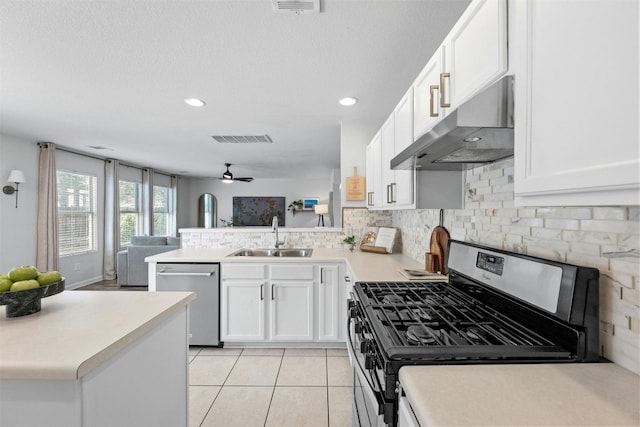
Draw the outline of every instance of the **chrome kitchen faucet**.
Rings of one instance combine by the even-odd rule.
[[[281,247],[285,244],[284,240],[282,241],[279,240],[278,229],[278,217],[274,215],[272,222],[272,232],[276,233],[276,237],[275,248],[277,249]]]

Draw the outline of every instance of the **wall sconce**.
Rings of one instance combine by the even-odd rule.
[[[328,207],[330,207],[326,204],[316,204],[314,207],[314,212],[319,215],[318,220],[318,224],[319,228],[320,226],[324,227],[325,226],[324,221],[323,214],[327,214],[329,212]]]
[[[18,208],[18,188],[20,183],[26,183],[24,172],[20,170],[11,170],[9,175],[8,182],[12,182],[16,184],[15,189],[12,185],[7,185],[3,187],[3,193],[9,195],[16,193],[16,202],[15,207]]]

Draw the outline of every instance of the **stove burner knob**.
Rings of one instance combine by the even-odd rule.
[[[354,323],[354,330],[356,334],[358,334],[362,333],[363,329],[363,325],[361,321],[357,321],[355,322]]]
[[[371,341],[366,339],[360,343],[360,352],[364,354],[371,353],[372,349]]]
[[[364,359],[365,369],[366,369],[370,370],[375,368],[376,364],[374,355],[370,354],[365,354],[365,361]]]
[[[349,310],[349,318],[353,319],[357,318],[357,309],[354,307],[350,307]]]

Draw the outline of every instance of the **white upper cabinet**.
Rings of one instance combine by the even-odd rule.
[[[381,165],[382,186],[383,196],[382,204],[385,209],[400,209],[415,208],[415,170],[390,170],[390,163],[392,158],[413,142],[413,90],[411,88],[400,101],[396,108],[383,125],[380,131],[381,149],[382,156]]]
[[[398,154],[410,145],[413,141],[413,109],[414,103],[413,88],[410,88],[401,100],[394,111],[394,156]],[[394,185],[392,189],[392,199],[396,209],[415,208],[415,170],[395,170]]]
[[[381,175],[382,171],[381,164],[381,144],[380,133],[378,132],[371,142],[366,146],[366,181],[367,203],[367,208],[382,208],[382,181]]]
[[[507,27],[507,0],[479,0],[471,3],[414,82],[414,140],[419,139],[451,111],[478,92],[496,81],[508,71]]]
[[[413,86],[414,90],[414,140],[418,139],[428,131],[442,118],[446,115],[448,108],[440,105],[446,105],[441,97],[440,84],[440,79],[445,79],[445,47],[442,45],[428,62],[415,81]]]
[[[454,109],[473,95],[499,79],[508,70],[507,27],[507,0],[476,0],[471,3],[449,33],[443,44],[444,48],[445,64],[440,81],[440,107]]]
[[[382,198],[382,206],[386,208],[393,208],[392,189],[392,185],[395,180],[395,175],[394,171],[390,169],[390,162],[395,154],[394,146],[395,132],[395,120],[393,112],[382,126],[380,130],[381,150],[381,172],[383,197]]]
[[[584,2],[519,0],[509,4],[515,8],[514,20],[515,86],[515,200],[518,205],[538,206],[615,205],[639,205],[640,174],[639,153],[639,2],[635,0],[595,1]]]

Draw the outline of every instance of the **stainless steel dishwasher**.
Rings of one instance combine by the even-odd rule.
[[[156,267],[156,291],[188,291],[196,293],[196,298],[189,306],[189,345],[220,346],[219,317],[220,286],[219,271],[221,266],[217,263],[158,263]]]

